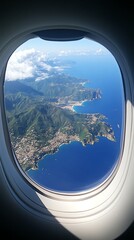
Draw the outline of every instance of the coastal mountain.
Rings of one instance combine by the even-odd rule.
[[[70,76],[63,74],[54,74],[56,75],[52,75],[48,78],[43,80],[37,81],[36,80],[32,78],[21,80],[20,79],[20,83],[22,83],[25,85],[30,87],[38,92],[42,93],[47,100],[52,99],[66,98],[67,99],[76,101],[85,100],[91,100],[95,98],[99,98],[101,97],[101,93],[100,89],[85,88],[84,85],[86,83],[90,81],[86,79],[81,79]]]
[[[25,94],[29,96],[43,95],[42,93],[36,90],[32,87],[29,86],[25,84],[24,85],[22,81],[6,81],[4,84],[4,89],[5,95],[10,94],[16,94],[20,92]]]
[[[20,164],[24,170],[37,167],[37,161],[42,158],[45,154],[52,153],[58,150],[59,146],[64,143],[68,143],[71,141],[80,141],[83,145],[92,144],[99,141],[99,137],[103,136],[112,141],[115,141],[114,133],[110,125],[105,121],[107,120],[105,116],[99,113],[93,114],[79,114],[73,111],[72,105],[80,103],[87,100],[93,100],[101,97],[101,91],[98,89],[92,89],[83,87],[85,80],[82,80],[63,75],[58,78],[57,76],[37,82],[31,79],[28,81],[14,81],[6,82],[4,86],[5,94],[5,104],[8,127],[9,129],[12,145]]]

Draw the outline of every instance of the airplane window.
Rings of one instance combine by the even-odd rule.
[[[96,42],[85,38],[73,41],[48,41],[37,38],[28,41],[23,44],[13,53],[8,62],[6,72],[4,86],[4,97],[6,117],[12,148],[20,167],[24,172],[33,182],[42,187],[54,191],[71,193],[83,191],[95,188],[108,179],[114,172],[120,161],[122,151],[124,130],[124,115],[125,111],[123,81],[120,69],[115,59],[108,49]]]

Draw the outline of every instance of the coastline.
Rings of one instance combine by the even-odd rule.
[[[78,112],[76,111],[75,111],[74,107],[81,106],[82,106],[84,102],[87,102],[87,99],[86,101],[85,100],[81,101],[77,101],[73,103],[68,104],[68,105],[60,107],[63,109],[67,109],[72,111],[76,113]]]
[[[41,159],[39,155],[39,158],[36,160],[34,160],[34,166],[30,167],[28,168],[30,169],[26,170],[27,172],[31,170],[36,171],[34,170],[38,170],[38,163],[43,160],[48,156],[54,155],[55,154],[59,151],[62,146],[67,145],[68,145],[74,142],[78,142],[82,144],[83,145],[81,141],[79,140],[70,140],[69,142],[65,142],[60,144],[57,148],[58,149],[53,150],[55,149],[51,150],[53,151],[45,154],[44,152],[44,156],[42,153],[41,155]]]

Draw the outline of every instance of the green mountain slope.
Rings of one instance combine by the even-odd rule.
[[[60,108],[49,103],[36,103],[32,102],[30,108],[28,103],[27,105],[27,109],[25,104],[19,103],[16,107],[12,112],[7,111],[7,116],[8,124],[11,140],[15,150],[21,149],[17,157],[20,162],[22,167],[25,169],[31,166],[31,161],[39,159],[44,151],[44,154],[50,153],[58,149],[61,144],[74,140],[81,141],[83,145],[89,144],[93,144],[98,141],[98,137],[101,136],[107,137],[110,140],[114,141],[115,139],[114,134],[111,128],[105,121],[105,116],[98,114],[78,114],[73,112],[69,110]],[[29,158],[26,163],[23,161],[22,156],[24,157],[28,154],[26,150],[29,145],[29,152],[31,148],[33,153]],[[47,147],[42,151],[38,150],[44,147]],[[21,157],[19,156],[21,151]],[[31,144],[32,140],[34,143]],[[21,105],[21,108],[18,107]]]
[[[56,76],[47,80],[36,82],[32,80],[20,82],[17,81],[5,83],[5,104],[7,120],[11,141],[17,157],[20,164],[24,170],[37,167],[37,160],[41,159],[45,154],[52,153],[58,150],[60,145],[72,141],[79,141],[84,145],[89,144],[93,144],[98,141],[100,136],[105,137],[111,141],[115,141],[114,133],[110,125],[106,121],[106,117],[101,114],[78,114],[68,109],[72,103],[87,100],[92,100],[96,98],[100,98],[100,90],[90,89],[83,88],[82,80],[79,79],[62,76],[57,80]]]

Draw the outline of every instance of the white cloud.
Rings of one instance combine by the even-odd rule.
[[[95,51],[95,55],[106,55],[110,53],[106,48],[99,48]]]
[[[5,79],[9,81],[14,80],[16,80],[28,78],[35,77],[35,81],[37,77],[37,80],[42,79],[48,77],[48,72],[52,72],[53,70],[55,71],[54,67],[53,67],[47,63],[48,59],[45,53],[43,53],[39,51],[36,51],[33,47],[32,49],[22,50],[14,52],[9,61],[7,66]]]
[[[98,49],[94,48],[84,48],[86,49],[81,49],[67,50],[63,50],[59,51],[58,56],[58,57],[73,56],[83,56],[96,55],[100,55],[104,53],[104,50],[101,48]]]
[[[47,78],[55,73],[59,74],[63,72],[65,68],[69,68],[70,66],[69,64],[63,65],[63,61],[59,60],[61,56],[75,56],[84,55],[82,56],[89,55],[98,55],[105,54],[106,51],[102,48],[94,49],[74,49],[70,50],[68,49],[64,50],[60,50],[57,54],[57,57],[60,57],[59,58],[53,57],[55,58],[49,57],[43,52],[35,50],[34,48],[30,48],[32,49],[20,50],[14,52],[9,60],[7,67],[5,79],[9,81],[14,80],[19,80],[27,78],[35,78],[35,81],[39,81]]]
[[[73,52],[73,50],[60,50],[58,54],[58,56],[67,56],[72,54]]]
[[[33,65],[31,60],[31,56],[35,53],[34,49],[30,49],[28,50],[16,52],[12,55],[8,63],[6,73],[6,80],[10,80],[23,79],[27,77],[33,77],[34,66]]]
[[[102,50],[101,48],[100,48],[96,50],[95,55],[101,55],[103,51]]]
[[[35,81],[39,81],[49,78],[49,74],[47,73],[42,73],[41,76],[37,77],[35,80]]]

